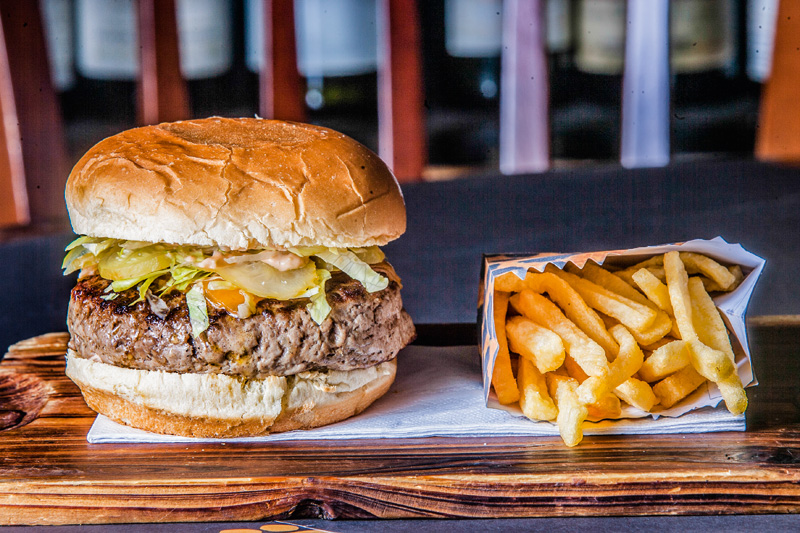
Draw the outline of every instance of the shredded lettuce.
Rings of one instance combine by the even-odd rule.
[[[317,269],[316,292],[310,295],[310,301],[307,308],[311,316],[315,323],[320,324],[323,322],[330,312],[331,308],[327,301],[325,286],[326,283],[331,277],[329,270]]]
[[[374,264],[382,262],[385,258],[385,255],[381,249],[377,246],[369,246],[371,247],[357,248],[348,248],[351,251],[363,261],[369,264]]]
[[[202,284],[196,282],[186,293],[186,299],[192,330],[192,338],[198,338],[209,326],[209,321],[205,296],[203,291]]]
[[[352,278],[360,281],[369,292],[376,292],[385,289],[388,285],[389,280],[376,272],[366,263],[360,259],[351,251],[344,249],[330,249],[317,252],[313,255],[338,268],[347,274]]]
[[[188,286],[196,281],[200,281],[212,275],[212,273],[192,266],[180,265],[175,265],[170,270],[171,276],[159,293],[164,294],[174,289],[180,292],[185,291]]]
[[[150,283],[157,278],[169,272],[169,268],[153,272],[137,277],[121,280],[113,281],[111,285],[113,292],[121,292],[129,289],[146,280],[151,279]]]
[[[85,256],[89,253],[87,249],[80,245],[69,250],[64,259],[62,265],[62,269],[64,269],[64,275],[70,274],[82,268],[82,262],[77,260]]]
[[[242,290],[246,298],[247,316],[253,312],[259,297],[284,299],[309,298],[308,309],[314,321],[320,325],[331,311],[325,292],[325,284],[331,276],[331,270],[340,270],[362,283],[369,292],[381,291],[388,286],[389,280],[369,266],[384,261],[383,252],[376,246],[360,248],[329,248],[322,246],[299,247],[287,250],[301,257],[310,257],[314,260],[298,270],[279,271],[259,261],[259,253],[226,252],[208,247],[174,246],[136,241],[81,236],[68,245],[62,266],[65,275],[84,268],[97,268],[100,275],[111,281],[104,299],[113,300],[118,293],[138,286],[139,297],[131,305],[148,299],[148,294],[158,298],[173,290],[186,293],[194,337],[208,328],[208,314],[202,286],[199,282],[209,278],[214,287]],[[202,261],[221,254],[223,266]],[[234,256],[237,260],[230,265],[224,260]]]

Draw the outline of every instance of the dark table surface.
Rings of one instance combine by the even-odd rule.
[[[747,161],[681,163],[662,169],[625,170],[618,167],[568,170],[525,176],[485,176],[446,182],[413,184],[404,187],[408,213],[408,229],[405,235],[384,249],[404,281],[403,300],[418,324],[475,322],[477,289],[482,254],[514,252],[567,252],[613,249],[721,236],[767,259],[767,263],[748,310],[751,315],[800,314],[800,278],[795,271],[800,255],[800,169]],[[61,277],[60,268],[64,245],[75,237],[67,231],[45,236],[18,238],[0,244],[0,261],[6,273],[0,279],[0,353],[17,340],[45,332],[65,330],[66,305],[74,277]]]
[[[799,283],[794,266],[800,255],[800,169],[747,161],[685,163],[662,169],[626,170],[618,168],[565,170],[530,176],[484,176],[448,182],[414,184],[403,187],[408,209],[408,230],[405,236],[384,248],[404,282],[403,297],[407,308],[418,324],[474,322],[481,253],[603,250],[721,236],[767,259],[766,268],[752,299],[748,315],[800,314]],[[65,329],[66,304],[73,277],[62,278],[59,268],[65,244],[74,237],[67,232],[13,239],[0,244],[0,261],[6,270],[0,285],[0,354],[12,342],[42,333]],[[571,530],[580,526],[595,531],[654,529],[669,531],[731,530],[787,531],[800,529],[800,517],[769,515],[742,517],[654,517],[547,519],[480,521],[397,521],[379,525],[373,522],[297,520],[291,522],[333,531],[364,531],[377,526],[390,531],[426,527],[437,530]],[[257,529],[270,521],[255,523],[178,524],[153,526],[152,531],[218,531],[230,528]],[[140,531],[142,526],[92,526],[98,531]],[[55,531],[79,531],[75,526],[51,528]]]

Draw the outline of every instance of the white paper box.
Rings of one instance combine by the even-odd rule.
[[[548,263],[562,268],[570,262],[581,268],[587,261],[623,267],[635,264],[651,256],[674,250],[702,253],[726,265],[741,265],[745,278],[735,291],[718,295],[713,298],[728,328],[734,351],[738,375],[745,387],[757,385],[757,381],[752,369],[745,325],[745,312],[756,282],[764,267],[765,260],[747,251],[738,244],[730,244],[718,237],[711,240],[695,240],[682,243],[620,250],[567,254],[543,254],[532,256],[485,256],[483,277],[480,295],[479,319],[481,326],[481,347],[484,399],[488,407],[508,411],[517,416],[524,416],[516,404],[506,406],[499,403],[491,387],[491,378],[499,346],[496,338],[493,311],[494,282],[497,277],[508,272],[514,272],[522,280],[529,269],[542,272]],[[675,417],[705,407],[716,407],[723,400],[715,384],[708,382],[673,407],[651,414],[623,404],[622,418],[639,418],[651,416],[652,433],[659,433],[659,416]],[[718,408],[724,409],[724,404]]]

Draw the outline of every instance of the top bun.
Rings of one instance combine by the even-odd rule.
[[[405,205],[399,186],[391,171],[373,152],[349,137],[329,129],[305,124],[252,118],[229,119],[218,117],[135,128],[105,139],[86,153],[73,169],[66,184],[66,201],[74,232],[91,236],[165,243],[220,247],[234,250],[319,245],[331,247],[359,247],[384,244],[400,236],[406,229]]]

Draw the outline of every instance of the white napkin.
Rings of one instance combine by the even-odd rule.
[[[361,414],[345,421],[312,430],[287,432],[259,437],[228,439],[198,439],[156,434],[117,424],[100,414],[86,437],[90,443],[239,442],[270,442],[296,440],[361,439],[432,437],[558,436],[558,428],[550,422],[534,422],[501,410],[487,408],[484,402],[481,374],[481,360],[476,346],[443,347],[410,346],[399,354],[397,379],[389,392]],[[587,422],[584,427],[585,435],[606,434],[691,433],[723,431],[742,431],[746,428],[744,416],[734,416],[723,408],[704,408],[676,418],[661,417],[654,421],[651,417],[615,421]]]

